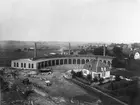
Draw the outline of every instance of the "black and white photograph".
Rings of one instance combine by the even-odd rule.
[[[140,105],[140,0],[0,0],[0,105]]]

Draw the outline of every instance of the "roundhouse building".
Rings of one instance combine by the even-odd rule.
[[[12,60],[11,62],[11,66],[12,68],[23,69],[41,69],[46,68],[52,66],[64,65],[68,64],[79,65],[83,65],[87,63],[92,60],[97,59],[101,61],[102,62],[103,62],[111,67],[111,65],[113,57],[105,56],[64,56],[64,57],[62,56],[60,57],[54,57],[46,58],[30,59],[24,59]]]

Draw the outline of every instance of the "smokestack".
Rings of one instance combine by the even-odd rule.
[[[71,46],[69,42],[69,56],[71,53]]]
[[[103,56],[105,56],[106,51],[105,44],[103,46]]]
[[[34,58],[38,57],[37,56],[37,46],[35,41],[34,52]]]

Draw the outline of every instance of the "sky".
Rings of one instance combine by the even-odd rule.
[[[114,42],[121,43],[140,42],[140,0],[0,0],[0,40],[10,40],[33,41],[68,41],[89,42]]]

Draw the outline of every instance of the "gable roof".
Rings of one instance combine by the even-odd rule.
[[[96,68],[97,68],[97,72],[102,72],[101,68],[106,68],[106,71],[109,71],[109,66],[104,63],[100,61],[95,60],[91,60],[91,61],[85,64],[83,68],[89,70],[96,72]]]

